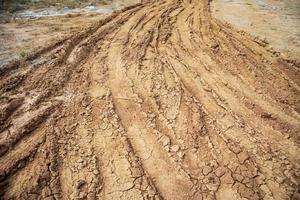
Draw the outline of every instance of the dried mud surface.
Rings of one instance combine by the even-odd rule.
[[[211,17],[208,0],[167,0],[163,1],[148,1],[123,9],[100,21],[92,27],[44,49],[24,60],[7,65],[0,70],[0,195],[2,199],[161,199],[177,200],[200,199],[299,199],[300,158],[299,149],[299,121],[300,117],[299,92],[299,64],[279,57],[276,53],[266,49],[264,41],[257,40],[243,32],[238,32],[229,26]]]

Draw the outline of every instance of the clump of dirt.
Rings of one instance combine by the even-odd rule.
[[[238,32],[227,24],[213,18],[210,12],[209,0],[160,1],[148,1],[125,8],[99,20],[91,26],[18,61],[4,66],[0,70],[0,114],[1,125],[0,142],[0,196],[4,199],[165,199],[173,200],[200,199],[299,199],[300,167],[299,141],[300,135],[300,89],[299,64],[275,55],[267,49],[264,41],[256,39],[244,32]]]

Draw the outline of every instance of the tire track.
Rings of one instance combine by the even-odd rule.
[[[145,1],[117,12],[84,31],[44,49],[27,59],[5,66],[0,73],[0,199],[183,199],[299,199],[300,170],[299,143],[300,118],[299,65],[294,61],[284,60],[274,55],[264,44],[245,33],[239,32],[211,17],[208,0],[167,0],[163,1]]]

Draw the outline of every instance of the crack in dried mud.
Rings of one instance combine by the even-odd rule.
[[[114,13],[91,28],[43,50],[25,60],[5,66],[0,73],[0,132],[0,195],[2,199],[182,199],[299,199],[300,164],[299,147],[300,118],[299,67],[298,62],[284,60],[265,49],[263,44],[245,33],[241,33],[211,17],[208,0],[165,0],[144,2]]]

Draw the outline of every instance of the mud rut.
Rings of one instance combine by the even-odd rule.
[[[96,25],[42,51],[24,61],[7,65],[0,73],[0,109],[0,190],[2,199],[167,199],[171,200],[202,199],[299,199],[300,158],[299,149],[299,83],[299,65],[275,56],[264,48],[265,44],[212,18],[209,9],[209,2],[196,0],[186,1],[167,0],[147,2],[126,8],[101,21]]]

